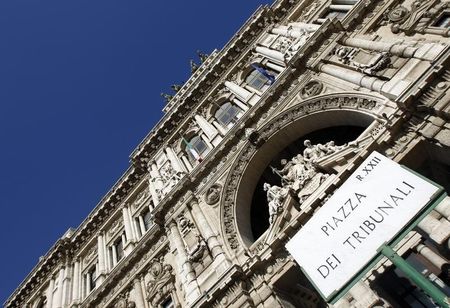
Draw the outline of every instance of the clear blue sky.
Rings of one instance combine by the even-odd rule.
[[[160,117],[163,104],[160,92],[170,92],[170,84],[186,81],[190,75],[188,59],[196,58],[195,50],[199,49],[208,53],[215,48],[220,49],[260,4],[271,3],[270,0],[189,1],[183,0],[168,1],[142,0],[125,1],[111,0],[1,0],[0,5],[0,158],[1,169],[0,186],[0,244],[0,299],[1,305],[50,247],[70,227],[77,227],[129,165],[129,155]]]

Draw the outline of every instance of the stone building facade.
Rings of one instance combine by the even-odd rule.
[[[382,259],[336,303],[326,304],[285,248],[286,242],[304,225],[362,161],[374,150],[418,172],[450,190],[450,3],[442,0],[277,0],[270,6],[261,6],[220,51],[201,56],[202,64],[192,66],[192,77],[167,98],[164,116],[132,153],[130,167],[76,230],[69,230],[45,255],[4,304],[8,308],[117,307],[325,307],[394,307],[416,303],[431,305],[430,299],[395,269],[387,259]],[[396,246],[395,250],[448,294],[448,240],[450,233],[450,201],[448,196]]]

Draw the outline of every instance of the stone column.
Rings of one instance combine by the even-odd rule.
[[[166,149],[166,153],[168,158],[171,163],[171,165],[176,172],[183,172],[181,173],[187,172],[187,170],[182,164],[172,148],[171,147],[167,147]]]
[[[151,307],[150,307],[149,303],[146,299],[146,291],[145,278],[144,280],[145,275],[143,273],[140,278],[141,289],[144,296],[144,304],[145,308],[153,308]]]
[[[443,265],[447,263],[446,259],[445,259],[423,244],[420,244],[416,247],[416,251],[425,258],[438,268],[441,269]]]
[[[223,137],[226,133],[227,133],[228,129],[227,127],[224,127],[215,120],[212,123]]]
[[[171,221],[169,225],[170,229],[170,237],[169,239],[172,247],[175,248],[178,254],[177,258],[176,258],[179,264],[179,277],[183,277],[184,283],[186,296],[186,300],[189,306],[193,301],[201,295],[199,287],[196,278],[196,273],[188,259],[187,254],[185,250],[185,246],[180,233],[177,225],[175,221]]]
[[[192,215],[195,220],[200,232],[206,240],[208,247],[213,259],[216,264],[215,269],[218,275],[218,276],[227,270],[230,264],[229,260],[227,259],[222,247],[217,238],[216,234],[209,223],[198,202],[195,198],[189,204],[191,209]]]
[[[152,199],[153,203],[155,207],[159,204],[159,195],[156,190],[155,186],[151,179],[149,181],[149,189]]]
[[[271,32],[274,34],[281,35],[290,38],[294,38],[294,39],[302,37],[304,34],[303,32],[296,29],[284,26],[282,27],[277,27],[272,29]]]
[[[434,240],[437,244],[442,244],[449,238],[450,232],[450,222],[444,218],[441,221],[429,214],[424,219],[419,222],[418,227],[428,234],[430,238]]]
[[[340,4],[332,4],[328,7],[332,10],[337,11],[347,12],[351,10],[353,6],[354,5]]]
[[[58,308],[62,308],[62,302],[63,288],[63,284],[65,267],[64,266],[60,268],[57,280],[58,282],[58,286],[54,295],[53,302],[53,307]]]
[[[187,155],[182,155],[181,158],[183,162],[188,170],[189,171],[190,171],[194,168],[193,167],[186,156]]]
[[[115,247],[113,247],[115,246],[111,247],[112,255],[112,261],[113,267],[117,264],[118,260],[117,252]]]
[[[275,50],[262,46],[257,46],[255,50],[256,52],[265,57],[275,62],[280,63],[285,63],[285,60],[284,55],[282,52]]]
[[[381,80],[378,78],[366,75],[362,73],[330,64],[323,64],[323,63],[318,66],[319,71],[323,72],[335,77],[352,83],[366,88],[377,92],[381,92],[383,87],[386,83],[386,81]]]
[[[342,44],[346,46],[360,48],[375,51],[384,52],[388,52],[394,55],[407,58],[412,58],[418,49],[417,47],[413,47],[396,42],[391,42],[391,43],[379,41],[373,41],[365,39],[357,38],[343,38],[341,41]]]
[[[239,100],[235,98],[231,100],[233,101],[232,102],[235,104],[245,112],[246,111],[250,108],[245,104]]]
[[[295,28],[308,32],[314,32],[320,28],[320,25],[308,23],[298,22],[292,22],[294,23],[289,23],[289,26],[291,26],[294,28]]]
[[[149,170],[151,178],[152,179],[156,189],[160,190],[164,188],[164,184],[162,180],[157,166],[156,163],[151,163],[150,166],[150,170]]]
[[[49,285],[47,289],[46,295],[47,301],[46,308],[52,308],[53,306],[53,296],[54,284],[55,282],[53,278],[51,278],[50,281]]]
[[[281,73],[285,68],[285,67],[275,64],[271,62],[267,62],[266,65],[267,67],[272,69],[278,72],[279,73]]]
[[[251,92],[236,84],[232,82],[226,81],[225,81],[224,85],[239,99],[244,102],[245,102],[250,98],[251,94]]]
[[[141,234],[144,235],[147,230],[146,231],[144,220],[142,216],[139,216],[138,218],[139,222],[139,226],[141,231]]]
[[[65,267],[64,274],[63,282],[62,297],[62,307],[66,307],[70,302],[70,291],[71,275],[70,277],[71,268],[70,264],[67,263]]]
[[[136,308],[145,308],[145,307],[144,300],[145,302],[144,296],[142,291],[141,282],[141,277],[136,277],[133,281],[133,286],[135,293],[135,300]]]
[[[135,242],[135,238],[131,224],[129,210],[127,206],[123,206],[122,209],[123,219],[124,223],[124,227],[127,241],[123,243],[125,244],[123,245],[128,245],[128,243],[133,243]]]
[[[74,263],[73,277],[72,294],[72,304],[77,305],[80,301],[80,260],[77,258]]]
[[[194,117],[196,122],[199,126],[200,128],[205,134],[208,138],[209,140],[213,140],[214,138],[218,133],[217,129],[203,117],[199,115],[195,115]]]
[[[105,253],[105,248],[104,233],[100,232],[97,237],[97,243],[98,259],[98,263],[97,268],[98,272],[97,275],[99,283],[103,282],[104,279],[107,271],[106,272],[106,267],[105,260],[106,262]]]

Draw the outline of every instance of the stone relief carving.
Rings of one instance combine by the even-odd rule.
[[[133,301],[129,301],[127,298],[127,296],[121,296],[116,302],[114,305],[114,308],[135,308],[136,306],[135,302]]]
[[[409,9],[404,6],[400,5],[392,9],[386,13],[385,18],[386,22],[391,24],[391,32],[396,33],[403,32],[407,35],[412,35],[415,33],[428,33],[428,27],[433,26],[432,23],[439,14],[445,9],[449,7],[448,2],[444,2],[428,0],[424,1],[413,1]],[[449,32],[447,28],[442,28],[442,35],[448,36]]]
[[[285,62],[289,61],[300,48],[305,45],[307,41],[312,34],[304,30],[298,29],[294,31],[301,32],[301,36],[297,38],[289,34],[290,31],[294,30],[292,26],[290,26],[287,28],[289,37],[283,36],[279,36],[276,40],[271,47],[275,50],[279,51],[284,54]]]
[[[146,287],[146,291],[147,299],[153,307],[157,307],[160,302],[166,298],[168,294],[174,290],[175,274],[174,276],[172,266],[168,264],[164,264],[162,260],[154,260],[149,270],[149,275],[150,277]]]
[[[375,53],[367,51],[361,49],[338,46],[333,52],[338,58],[340,62],[352,67],[361,72],[372,76],[381,71],[391,66],[391,54],[387,52]],[[357,60],[356,57],[360,58],[366,61]]]
[[[97,250],[97,246],[94,246],[90,248],[86,254],[85,258],[84,259],[84,263],[86,264],[90,262],[96,255]]]
[[[322,92],[323,88],[323,84],[319,81],[315,80],[311,80],[305,85],[304,85],[300,91],[300,96],[304,99],[315,96],[319,95]]]
[[[198,234],[195,234],[196,242],[191,248],[187,250],[188,258],[189,261],[194,262],[199,262],[201,261],[205,251],[207,247],[205,240]]]
[[[164,195],[168,193],[181,179],[184,175],[184,172],[178,172],[173,168],[171,164],[166,164],[166,165],[162,167],[159,171],[160,171],[161,178],[164,184],[164,186],[161,190],[162,195]]]
[[[193,223],[187,218],[183,215],[180,215],[177,220],[177,223],[183,236],[183,240],[189,260],[194,262],[198,262],[202,260],[203,255],[207,248],[206,242],[200,234]]]
[[[110,237],[114,236],[117,231],[121,228],[122,224],[122,222],[120,218],[116,220],[112,223],[112,224],[108,232],[109,237]]]
[[[312,3],[307,6],[303,9],[303,12],[299,18],[298,21],[303,22],[307,22],[311,16],[315,13],[317,9],[321,6],[322,2],[323,1],[313,1]]]
[[[145,188],[140,192],[138,194],[136,197],[136,198],[131,205],[134,209],[138,208],[141,204],[141,203],[145,201],[149,195],[149,191],[147,187],[143,187]]]
[[[220,198],[220,194],[222,187],[220,184],[214,184],[210,186],[206,192],[204,197],[205,201],[208,205],[212,205],[218,202]]]
[[[185,216],[182,215],[178,217],[178,225],[182,234],[185,234],[191,230],[194,226],[192,222],[185,217]]]
[[[335,94],[331,95],[326,95],[308,100],[301,104],[294,105],[292,108],[279,115],[268,124],[259,130],[260,138],[268,139],[282,127],[311,113],[336,109],[341,110],[345,109],[354,110],[361,110],[370,114],[376,114],[381,107],[381,99],[373,96],[354,94]],[[224,191],[221,206],[221,210],[223,234],[230,248],[236,250],[240,247],[234,213],[235,201],[235,196],[238,190],[238,185],[248,163],[251,158],[259,148],[251,143],[246,146],[244,146],[232,168],[232,172],[229,175],[224,185]],[[381,123],[379,129],[383,129]],[[378,135],[379,131],[373,133]]]

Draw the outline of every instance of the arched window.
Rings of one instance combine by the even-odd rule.
[[[270,70],[254,65],[251,66],[254,68],[245,79],[247,84],[248,85],[253,88],[259,91],[263,91],[265,87],[273,83],[274,82],[276,73]]]
[[[240,108],[229,102],[227,102],[220,106],[220,108],[215,112],[215,117],[220,124],[225,127],[229,127],[231,125],[229,124],[234,124],[240,116],[242,112]]]
[[[195,136],[189,140],[187,143],[185,148],[191,162],[192,161],[198,161],[200,162],[203,158],[209,151],[209,147],[208,146],[203,139],[199,136]]]

